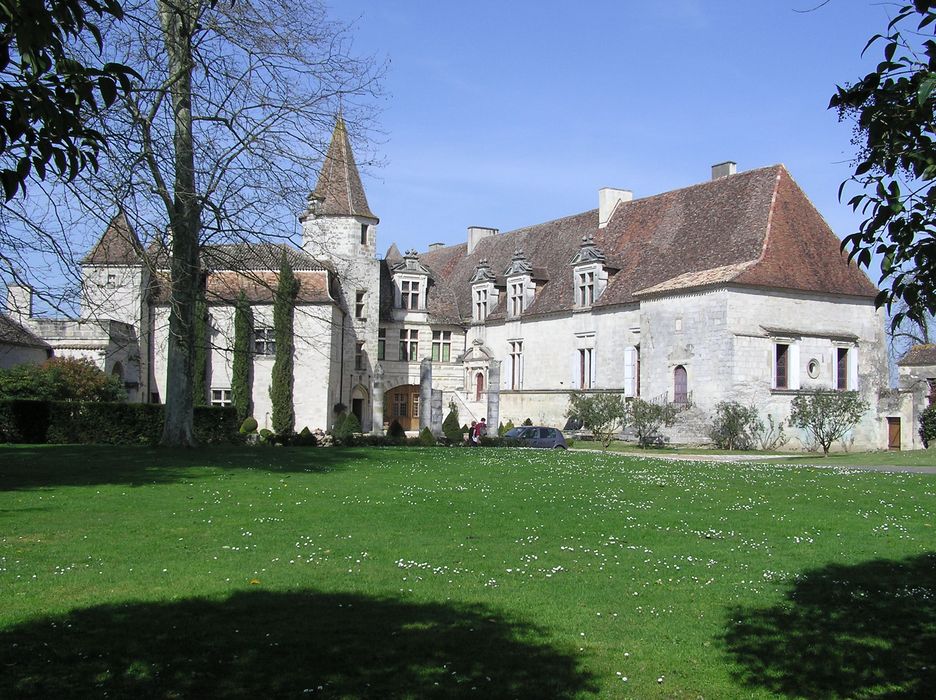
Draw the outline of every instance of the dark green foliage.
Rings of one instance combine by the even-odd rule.
[[[235,306],[231,388],[232,403],[237,411],[238,417],[243,420],[250,416],[252,410],[251,401],[252,389],[250,344],[253,331],[253,323],[252,312],[246,298],[245,294],[240,292]]]
[[[804,430],[812,444],[822,447],[824,456],[828,454],[831,444],[842,437],[855,426],[869,407],[868,402],[861,399],[856,391],[819,390],[812,394],[795,396],[791,404],[790,424]]]
[[[672,426],[676,419],[677,408],[671,404],[663,404],[651,403],[635,397],[629,404],[629,413],[634,430],[638,438],[638,445],[643,448],[659,443],[660,436],[659,431],[664,426]]]
[[[925,447],[929,448],[930,444],[936,441],[936,405],[929,405],[921,414],[919,420],[920,424],[919,433]]]
[[[432,446],[436,445],[436,439],[428,427],[424,427],[419,434],[419,444],[422,446]]]
[[[607,448],[617,433],[624,429],[627,418],[627,408],[624,397],[619,394],[587,394],[583,392],[570,392],[569,397],[569,405],[566,415],[581,422],[584,427],[591,431],[595,438],[602,443],[603,448]]]
[[[127,397],[126,390],[119,378],[104,373],[91,360],[72,358],[52,358],[41,365],[21,365],[10,369],[0,370],[0,398],[14,398],[56,400],[98,401],[103,402],[124,401]]]
[[[521,425],[526,426],[532,426],[533,424],[532,420],[530,418],[526,418]]]
[[[318,444],[314,435],[306,425],[297,435],[293,441],[293,445],[305,447],[314,447]]]
[[[248,417],[243,420],[240,426],[239,432],[242,434],[251,434],[257,431],[258,423],[254,417]]]
[[[406,438],[404,429],[398,420],[395,419],[389,424],[386,435],[392,442],[397,443],[403,442]]]
[[[872,72],[856,82],[839,86],[828,107],[838,110],[840,119],[852,119],[856,124],[854,143],[858,150],[852,177],[840,186],[840,197],[849,181],[861,189],[848,203],[865,217],[858,232],[846,236],[841,247],[849,249],[849,258],[868,268],[874,255],[881,265],[880,285],[889,285],[877,295],[878,307],[904,301],[907,308],[892,315],[892,328],[896,328],[905,317],[917,321],[936,311],[936,239],[933,235],[936,214],[936,141],[933,137],[936,103],[936,1],[916,0],[899,8],[888,26],[886,35],[874,35],[865,47],[882,46],[883,59]]]
[[[103,135],[90,126],[89,117],[114,103],[120,92],[129,92],[131,69],[118,64],[84,65],[75,58],[74,45],[82,38],[99,49],[103,47],[101,34],[93,19],[121,19],[124,11],[116,0],[48,0],[44,2],[5,2],[0,9],[3,39],[0,43],[0,62],[5,76],[0,86],[0,178],[5,201],[12,199],[19,189],[25,196],[25,183],[30,178],[45,179],[47,166],[52,165],[60,178],[70,181],[85,167],[97,168],[97,155],[105,145]]]
[[[458,412],[453,408],[448,414],[442,424],[442,432],[451,444],[458,444],[462,442],[463,438],[463,432],[459,423]]]
[[[716,413],[709,431],[709,436],[717,448],[724,449],[750,450],[755,447],[756,437],[763,429],[763,424],[758,415],[757,409],[753,406],[747,407],[735,401],[719,402],[716,406]]]
[[[264,428],[259,430],[258,435],[258,444],[272,444],[273,439],[277,436],[269,429]]]
[[[356,415],[352,413],[340,414],[332,430],[332,435],[336,444],[349,446],[354,444],[357,436],[361,431],[361,427],[360,422]]]
[[[194,351],[193,404],[196,407],[208,406],[209,376],[209,355],[208,309],[203,290],[196,297],[194,316]]]
[[[272,427],[277,434],[288,434],[293,432],[295,424],[295,415],[293,399],[294,379],[294,313],[295,299],[298,293],[298,284],[284,252],[279,270],[278,283],[274,298],[274,328],[276,351],[271,380],[270,395],[272,403]]]
[[[158,444],[161,433],[165,406],[160,404],[144,404],[20,400],[0,400],[0,442],[69,444]],[[203,444],[238,443],[242,441],[237,429],[236,413],[229,407],[201,407],[194,411],[194,426],[197,439]]]
[[[498,430],[498,435],[502,437],[504,435],[515,427],[512,420],[508,419],[506,423],[501,425]]]

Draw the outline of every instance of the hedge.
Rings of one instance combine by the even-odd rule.
[[[165,406],[159,404],[143,404],[53,401],[18,399],[0,400],[0,442],[42,444],[133,444],[156,445],[161,437]],[[194,431],[199,442],[203,444],[236,443],[242,441],[234,407],[196,407],[194,411]]]

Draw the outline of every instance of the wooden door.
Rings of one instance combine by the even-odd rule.
[[[888,431],[888,449],[895,450],[901,450],[901,419],[898,417],[887,417]]]
[[[401,385],[386,392],[385,397],[384,420],[389,425],[393,420],[397,420],[405,431],[415,431],[419,429],[419,385]]]

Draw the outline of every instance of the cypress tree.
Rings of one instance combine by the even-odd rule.
[[[204,293],[200,292],[196,298],[195,307],[194,327],[195,335],[193,388],[193,406],[208,406],[208,343],[208,310]]]
[[[298,283],[289,264],[284,250],[280,267],[278,283],[274,298],[274,332],[276,348],[270,391],[272,406],[272,428],[278,434],[288,434],[293,432],[295,424],[295,414],[293,400],[294,377],[293,372],[294,335],[293,322],[295,299],[298,293]]]
[[[234,319],[234,333],[232,379],[232,402],[237,412],[238,422],[242,422],[251,415],[251,368],[250,343],[253,330],[253,322],[251,310],[243,290],[236,301]]]

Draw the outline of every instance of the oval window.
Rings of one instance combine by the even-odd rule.
[[[817,359],[812,359],[808,362],[807,369],[807,373],[810,378],[815,379],[819,376],[820,367],[819,363]]]

